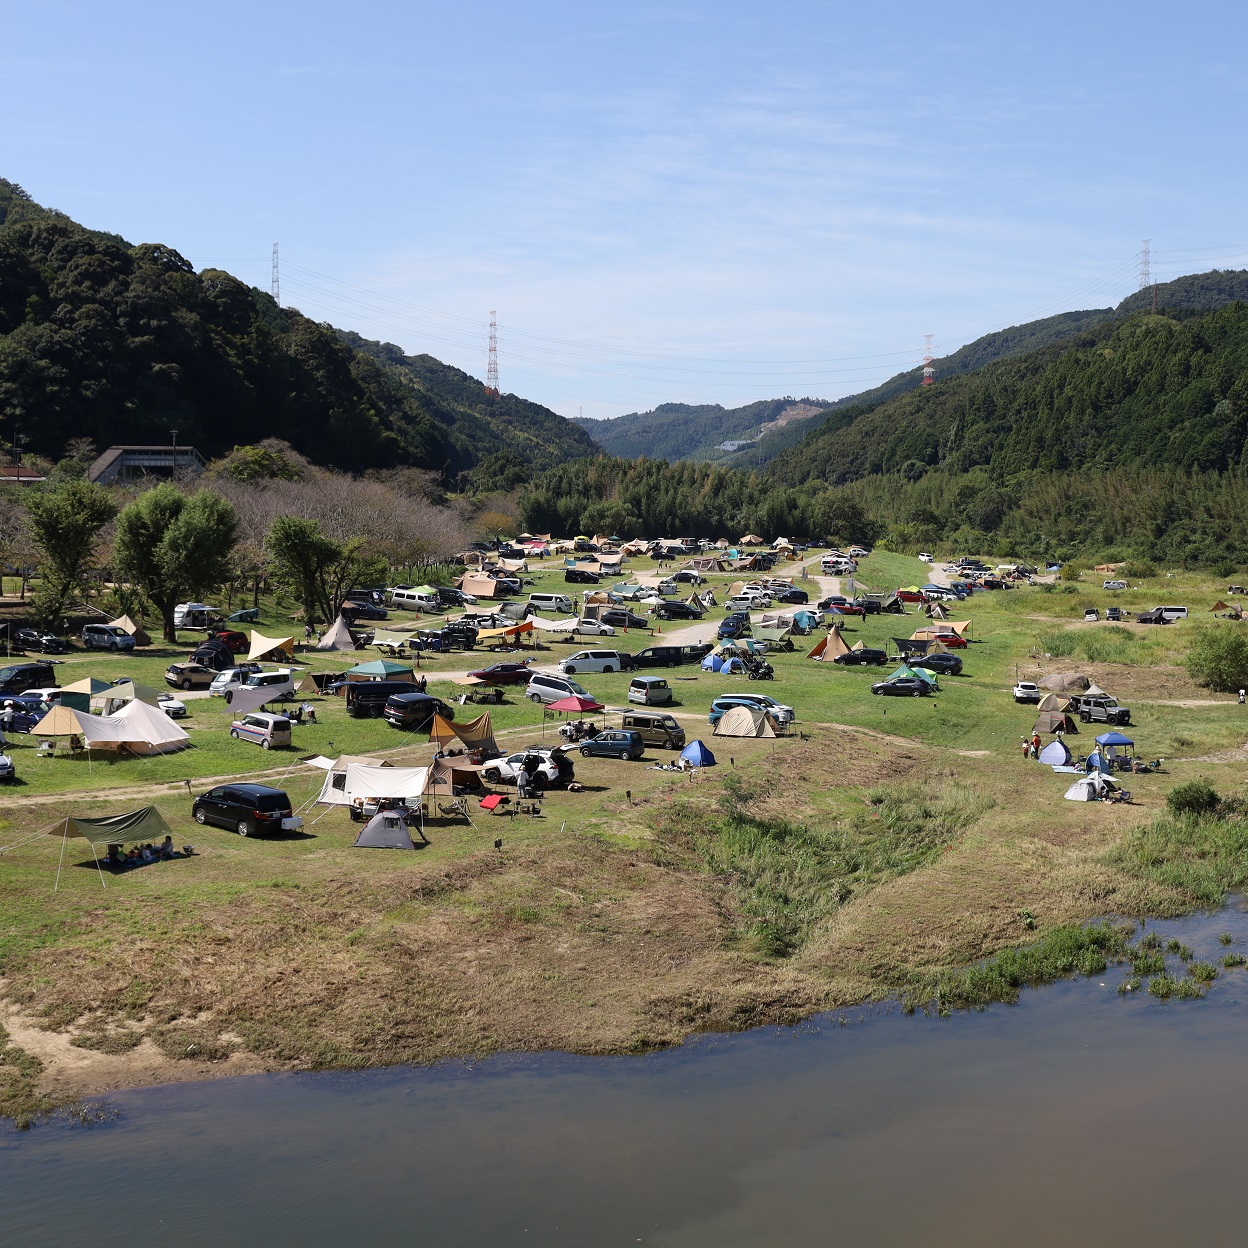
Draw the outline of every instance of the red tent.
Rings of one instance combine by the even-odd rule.
[[[577,695],[570,695],[547,705],[546,709],[552,711],[565,712],[584,713],[600,711],[604,709],[602,704],[590,698]]]

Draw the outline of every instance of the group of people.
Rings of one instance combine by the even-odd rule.
[[[109,844],[106,862],[113,867],[129,867],[148,864],[177,857],[178,853],[173,844],[171,836],[167,835],[162,843],[155,845],[148,843],[132,847],[124,853],[122,844]]]

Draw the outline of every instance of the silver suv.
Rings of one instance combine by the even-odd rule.
[[[112,650],[110,651],[134,650],[136,645],[135,638],[116,625],[106,624],[89,624],[82,627],[81,640],[86,648]]]

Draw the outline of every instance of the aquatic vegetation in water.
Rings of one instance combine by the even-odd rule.
[[[1209,962],[1198,961],[1191,964],[1188,969],[1188,974],[1198,982],[1206,984],[1212,983],[1218,974],[1216,967]]]
[[[1184,962],[1190,962],[1193,956],[1191,949],[1182,944],[1177,938],[1171,938],[1166,944],[1166,952],[1176,955]]]
[[[1235,942],[1233,936],[1230,932],[1222,932],[1218,938],[1220,945],[1227,946]]]
[[[1221,959],[1221,965],[1228,969],[1244,965],[1248,960],[1244,955],[1236,953],[1227,953]]]
[[[1160,999],[1168,999],[1172,997],[1182,999],[1194,999],[1203,996],[1205,989],[1201,983],[1191,978],[1175,978],[1167,973],[1153,977],[1149,980],[1148,987],[1149,994]]]
[[[1142,985],[1140,979],[1133,976],[1128,978],[1120,983],[1117,990],[1120,995],[1127,995],[1131,993],[1139,991]]]
[[[1148,975],[1164,973],[1166,966],[1164,955],[1158,952],[1138,948],[1128,949],[1128,956],[1134,973],[1138,975]]]

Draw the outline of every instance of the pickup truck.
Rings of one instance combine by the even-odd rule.
[[[1044,695],[1036,683],[1024,681],[1020,681],[1013,687],[1013,695],[1015,703],[1038,703]]]

